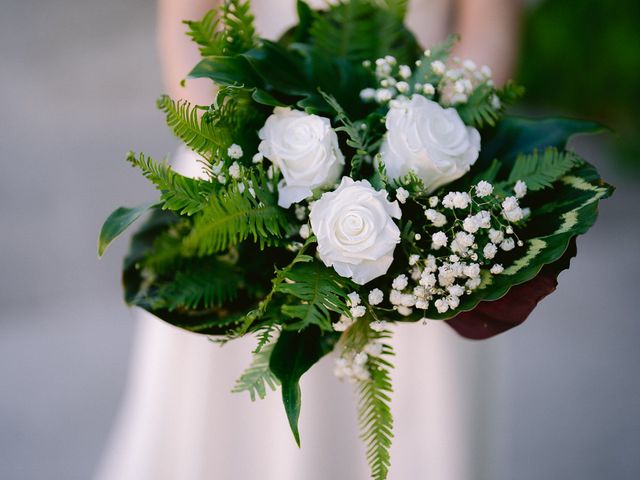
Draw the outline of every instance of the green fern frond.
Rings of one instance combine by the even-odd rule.
[[[331,316],[332,312],[345,315],[350,315],[347,303],[348,294],[354,290],[354,285],[351,281],[340,276],[332,269],[317,261],[306,263],[301,263],[290,269],[286,275],[286,281],[277,286],[276,291],[296,298],[296,304],[287,304],[282,307],[282,313],[296,321],[288,326],[288,328],[301,330],[312,324],[318,325],[322,330],[332,331]]]
[[[366,446],[366,454],[371,470],[373,480],[386,480],[390,466],[390,451],[393,435],[393,419],[390,407],[392,388],[390,373],[393,364],[382,358],[369,356],[368,362],[370,375],[368,380],[359,382],[358,391],[360,398],[358,406],[358,413],[362,439]],[[392,347],[385,344],[383,348],[383,355],[393,355]],[[389,337],[388,331],[383,337]]]
[[[229,56],[244,52],[254,47],[258,41],[254,26],[254,17],[251,11],[250,2],[246,0],[226,0],[220,8],[211,10],[199,21],[184,21],[188,28],[187,34],[199,45],[202,56],[213,56],[224,55]]]
[[[226,141],[227,136],[227,132],[216,127],[215,123],[208,118],[199,113],[208,109],[197,106],[193,106],[188,102],[184,100],[174,101],[168,95],[163,95],[158,99],[157,104],[158,108],[165,113],[167,125],[169,126],[175,135],[194,151],[200,154],[210,162],[218,147]]]
[[[546,148],[542,154],[536,150],[530,154],[522,154],[517,157],[508,179],[507,183],[514,183],[519,180],[526,182],[529,191],[536,191],[551,187],[553,183],[560,179],[580,162],[580,158],[574,153],[565,151],[560,153],[556,148]]]
[[[275,323],[275,319],[271,319],[273,320],[262,324],[257,328],[255,330],[258,340],[256,347],[252,353],[259,353],[267,345],[271,343],[274,337],[280,330],[279,326]]]
[[[267,386],[274,392],[279,384],[278,380],[269,368],[269,362],[275,342],[265,346],[259,350],[253,352],[253,359],[250,365],[240,377],[237,381],[235,386],[232,390],[233,393],[249,392],[251,400],[255,401],[256,397],[264,399],[267,392]]]
[[[136,155],[130,151],[125,159],[130,163],[141,170],[144,176],[152,182],[161,193],[161,200],[163,204],[163,208],[187,215],[192,215],[202,210],[207,203],[207,198],[214,189],[213,183],[202,180],[185,177],[175,172],[165,163],[158,163],[143,154]]]
[[[393,1],[351,0],[339,2],[330,6],[329,10],[321,14],[316,14],[310,29],[312,45],[326,57],[334,59],[344,59],[354,62],[374,59],[388,55],[394,55],[402,64],[414,60],[413,53],[417,48],[414,37],[406,31],[403,25],[404,2]]]
[[[509,105],[514,103],[518,100],[523,96],[525,92],[525,88],[511,80],[508,80],[506,84],[499,89],[496,92],[503,106]]]
[[[157,307],[173,310],[178,308],[195,309],[199,308],[208,309],[216,306],[220,306],[236,298],[238,285],[241,279],[232,265],[216,260],[210,260],[196,266],[192,265],[187,269],[177,272],[173,281],[160,287],[157,295],[161,303]]]
[[[473,91],[466,102],[455,107],[464,123],[477,128],[481,128],[486,125],[494,126],[497,121],[500,117],[502,109],[494,106],[491,100],[495,94],[494,88],[486,84],[482,84]]]
[[[195,254],[199,256],[207,255],[225,250],[229,246],[238,244],[250,237],[262,247],[266,245],[273,244],[277,239],[281,238],[290,227],[286,212],[276,204],[275,199],[255,178],[252,182],[254,188],[241,190],[237,184],[233,184],[217,194],[209,198],[208,204],[204,206],[200,215],[195,219],[192,231],[184,240],[184,253],[188,255]]]

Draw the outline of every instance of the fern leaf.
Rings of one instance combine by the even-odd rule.
[[[279,384],[278,380],[269,368],[269,362],[275,341],[257,351],[253,352],[253,359],[250,365],[240,377],[232,391],[234,393],[248,392],[252,401],[255,401],[256,397],[264,399],[267,392],[267,386],[274,392]]]
[[[249,189],[241,191],[237,185],[231,185],[225,190],[214,196],[210,197],[208,203],[194,222],[193,229],[185,239],[184,244],[185,254],[202,256],[222,251],[251,237],[254,241],[259,243],[261,248],[268,244],[273,244],[275,240],[281,238],[290,227],[285,211],[277,205],[272,195],[256,181],[253,180],[254,190]]]
[[[198,115],[198,110],[205,110],[201,107],[193,106],[188,102],[183,100],[175,101],[165,94],[158,99],[157,104],[158,108],[165,113],[167,124],[178,138],[194,151],[200,154],[210,161],[218,148],[225,142],[228,137],[227,132],[222,129],[217,128],[215,122],[212,122],[209,116]]]
[[[322,330],[332,331],[331,312],[346,315],[350,315],[347,303],[348,294],[355,289],[352,282],[340,276],[331,268],[325,266],[318,261],[306,263],[301,263],[290,269],[286,275],[286,281],[276,287],[277,292],[291,295],[300,303],[284,305],[281,313],[297,321],[288,326],[292,329],[301,330],[312,324],[318,325]]]
[[[337,120],[343,125],[335,130],[345,132],[348,136],[347,144],[356,150],[356,154],[352,157],[351,162],[350,177],[353,178],[357,177],[361,168],[362,164],[368,156],[368,152],[370,145],[367,136],[361,128],[358,128],[359,125],[367,125],[361,123],[357,125],[351,120],[337,100],[333,96],[320,91],[320,93],[325,100],[335,112]]]
[[[163,204],[163,208],[187,215],[192,215],[202,210],[207,203],[207,198],[214,188],[213,184],[202,180],[185,177],[175,172],[165,163],[158,163],[143,154],[136,156],[133,152],[129,152],[126,158],[129,163],[141,170],[144,176],[152,182],[161,193],[161,200]]]
[[[497,108],[492,104],[492,99],[495,94],[494,88],[486,84],[482,84],[473,91],[466,102],[459,105],[456,108],[461,118],[466,125],[473,126],[477,128],[481,128],[486,125],[494,126],[499,118],[501,113],[502,108]]]
[[[402,16],[407,8],[404,1],[351,0],[338,2],[330,6],[329,10],[321,15],[317,14],[310,29],[312,44],[317,50],[328,58],[348,60],[352,62],[375,59],[387,55],[393,55],[402,63],[408,63],[415,59],[412,54],[417,48],[414,37],[404,29]]]
[[[441,75],[435,73],[430,65],[436,61],[446,62],[454,46],[459,39],[458,35],[450,35],[445,41],[435,45],[425,52],[425,54],[420,60],[419,66],[415,68],[409,82],[413,88],[417,83],[424,84],[426,83],[437,84],[441,78]]]
[[[371,475],[374,480],[386,480],[390,466],[390,451],[393,435],[393,419],[390,407],[392,388],[390,373],[391,363],[380,357],[374,357],[370,356],[368,361],[370,376],[368,380],[359,382],[358,391],[360,398],[358,406],[359,421],[361,432],[361,438],[365,442],[367,459],[371,469]],[[383,349],[383,354],[394,355],[391,346],[384,344]],[[383,336],[390,336],[386,332]]]
[[[202,56],[215,56],[222,55],[229,56],[242,53],[254,47],[257,41],[257,37],[254,26],[254,17],[251,12],[249,0],[226,0],[219,9],[214,9],[206,13],[200,21],[184,21],[188,28],[187,34],[199,45]]]
[[[197,266],[192,265],[187,269],[177,272],[173,281],[164,285],[159,289],[158,296],[163,304],[155,306],[174,310],[178,308],[195,309],[199,308],[208,309],[216,306],[220,306],[236,298],[238,285],[241,279],[232,265],[215,260],[201,263]]]
[[[546,148],[542,154],[536,150],[530,154],[522,154],[517,157],[509,176],[507,183],[514,183],[519,180],[526,182],[529,191],[536,191],[551,187],[553,183],[558,180],[567,173],[580,162],[579,156],[571,152],[560,152],[555,148]]]

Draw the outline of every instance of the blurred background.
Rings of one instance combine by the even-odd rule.
[[[155,4],[152,0],[19,0],[0,0],[0,365],[0,479],[90,479],[107,440],[123,392],[135,323],[121,299],[118,270],[128,242],[121,238],[99,262],[96,257],[96,239],[102,221],[117,205],[137,205],[156,194],[122,159],[130,148],[161,158],[177,146],[153,103],[162,91],[154,36]],[[640,341],[640,318],[634,298],[637,290],[640,180],[640,5],[637,0],[547,0],[527,3],[522,38],[522,55],[517,77],[528,89],[526,112],[535,115],[556,113],[600,120],[618,133],[575,140],[573,147],[598,166],[604,178],[618,187],[613,198],[603,203],[598,224],[578,242],[580,255],[560,278],[558,293],[545,300],[523,326],[482,344],[469,345],[489,352],[495,373],[497,415],[482,434],[493,447],[485,461],[491,480],[557,478],[640,479]]]

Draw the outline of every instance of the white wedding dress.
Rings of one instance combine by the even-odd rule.
[[[181,331],[142,311],[136,311],[138,326],[127,390],[112,438],[96,475],[96,480],[290,480],[369,479],[364,449],[358,437],[355,400],[352,386],[338,381],[332,374],[333,356],[325,357],[302,378],[301,448],[297,448],[291,435],[278,392],[270,392],[266,399],[252,403],[247,396],[231,393],[234,382],[249,362],[255,339],[240,339],[220,348],[205,337]],[[462,339],[449,327],[438,322],[401,325],[395,329],[394,346],[396,353],[393,377],[395,390],[392,407],[395,419],[395,432],[390,479],[466,480],[485,477],[481,473],[488,443],[481,435],[488,411],[490,382],[486,348]],[[408,21],[424,46],[442,40],[448,32],[449,4],[446,0],[415,0]],[[275,37],[295,20],[293,0],[253,0],[258,29],[264,37]],[[183,152],[176,166],[186,174],[195,174],[198,169],[193,158]]]

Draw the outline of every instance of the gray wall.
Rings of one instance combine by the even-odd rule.
[[[176,146],[153,103],[162,90],[154,44],[154,2],[147,0],[49,0],[0,0],[0,356],[0,479],[88,479],[103,448],[123,389],[133,324],[119,296],[119,266],[127,241],[119,240],[102,261],[95,258],[96,237],[102,220],[118,204],[132,205],[153,197],[151,188],[123,162],[124,152],[134,148],[160,157]],[[578,243],[580,254],[569,271],[561,274],[559,292],[543,302],[525,325],[490,342],[499,395],[499,413],[485,434],[495,448],[487,462],[493,480],[537,480],[543,478],[640,479],[639,439],[640,367],[640,318],[634,305],[640,261],[638,253],[638,186],[610,166],[607,139],[579,141],[575,147],[598,164],[604,176],[619,187],[614,198],[603,203],[598,225]]]

